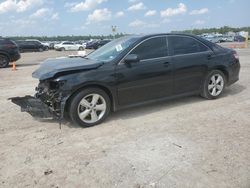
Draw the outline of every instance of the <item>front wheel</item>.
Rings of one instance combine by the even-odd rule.
[[[69,110],[69,114],[73,122],[83,127],[90,127],[101,123],[108,115],[110,111],[110,99],[108,95],[102,90],[98,88],[88,88],[81,91],[74,96],[70,103]]]
[[[0,55],[0,68],[6,68],[9,64],[9,58],[8,57],[4,55]]]
[[[209,99],[215,99],[217,98],[223,93],[226,83],[225,75],[220,71],[218,70],[212,70],[207,76],[203,84],[201,95],[203,97]]]

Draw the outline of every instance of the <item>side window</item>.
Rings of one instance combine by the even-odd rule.
[[[30,41],[29,41],[24,42],[28,45],[34,45],[34,42]]]
[[[186,54],[202,52],[210,50],[207,47],[201,43],[190,37],[180,36],[170,36],[169,39],[170,45],[172,49],[173,53],[173,55],[177,55]]]
[[[167,41],[166,37],[154,37],[156,38],[149,39],[145,41],[135,48],[131,53],[132,54],[136,54],[138,55],[140,60],[142,60],[154,58],[164,57],[168,55],[167,45]]]

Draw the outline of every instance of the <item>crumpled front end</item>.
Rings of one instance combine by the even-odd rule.
[[[23,112],[27,112],[31,115],[36,118],[55,118],[61,120],[62,120],[64,112],[64,109],[67,97],[63,96],[63,93],[60,88],[63,83],[63,82],[52,81],[50,80],[46,80],[44,81],[40,81],[39,85],[36,88],[36,93],[34,97],[32,96],[18,97],[10,98],[11,101],[21,107],[21,111]]]
[[[35,98],[39,99],[40,100],[49,107],[49,108],[53,114],[54,115],[58,117],[62,116],[61,115],[61,109],[62,95],[60,91],[60,87],[59,82],[55,82],[47,80],[43,81],[40,81],[40,82],[37,88],[36,86],[36,91]]]

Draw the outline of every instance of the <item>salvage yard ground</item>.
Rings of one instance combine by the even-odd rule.
[[[205,100],[197,96],[183,98],[141,107],[134,108],[114,113],[101,125],[90,128],[80,128],[68,123],[63,123],[61,131],[57,122],[52,120],[40,121],[34,119],[26,113],[20,112],[20,108],[6,99],[11,97],[33,95],[38,81],[31,77],[32,72],[39,66],[40,62],[49,57],[56,57],[73,53],[71,52],[59,52],[51,51],[40,53],[22,53],[22,59],[17,62],[17,71],[11,71],[12,68],[0,69],[0,182],[0,187],[82,187],[86,188],[95,187],[139,188],[144,187],[209,187],[222,188],[226,187],[239,188],[250,188],[250,49],[238,49],[241,65],[240,81],[228,88],[222,97],[217,100]]]

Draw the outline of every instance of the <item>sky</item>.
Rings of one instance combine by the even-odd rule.
[[[71,35],[107,35],[111,34],[111,26],[117,26],[117,32],[130,34],[135,33],[158,33],[189,29],[200,28],[220,27],[225,25],[235,27],[250,26],[250,0],[244,0],[177,0],[75,0],[71,1],[67,0],[0,0],[0,36],[48,36]]]

